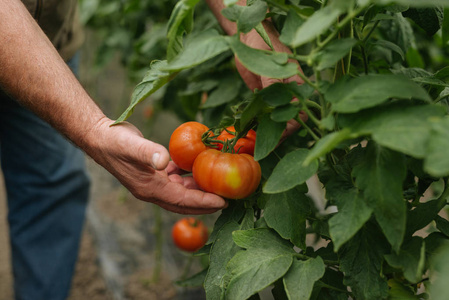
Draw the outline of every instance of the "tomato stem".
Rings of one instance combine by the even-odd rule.
[[[239,153],[239,151],[241,147],[235,151],[234,149],[236,144],[239,139],[245,137],[248,133],[255,125],[255,121],[253,120],[252,122],[248,123],[248,125],[240,132],[234,132],[230,131],[225,128],[226,131],[230,134],[234,135],[235,137],[226,141],[222,150],[222,152],[233,153]]]

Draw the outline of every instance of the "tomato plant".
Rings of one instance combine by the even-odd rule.
[[[193,164],[197,156],[203,151],[207,149],[207,147],[203,142],[203,136],[209,129],[208,127],[198,122],[186,122],[177,127],[171,136],[169,144],[169,152],[172,159],[176,164],[180,168],[187,171],[192,171]]]
[[[241,199],[249,196],[256,190],[260,182],[261,176],[261,169],[259,163],[255,161],[253,157],[247,154],[239,154],[222,152],[214,149],[209,149],[199,154],[194,163],[193,168],[193,176],[199,187],[205,191],[213,193],[231,199]]]
[[[187,217],[179,220],[173,225],[172,232],[172,237],[173,241],[178,248],[184,251],[190,252],[194,252],[198,250],[205,245],[208,238],[208,229],[202,221],[192,217]]]
[[[254,156],[254,150],[256,138],[256,131],[250,129],[247,134],[237,140],[233,148],[235,153],[239,153],[241,154],[245,153]],[[216,139],[224,142],[231,141],[236,138],[236,131],[234,126],[229,126],[218,135]],[[224,144],[220,143],[216,143],[217,147],[217,150],[222,150]]]
[[[166,100],[178,95],[178,103],[193,120],[198,116],[209,127],[221,128],[233,125],[238,133],[256,125],[257,136],[254,149],[254,158],[261,166],[261,190],[239,201],[229,201],[229,205],[218,218],[203,254],[210,256],[208,269],[192,276],[205,288],[207,299],[249,299],[264,289],[271,289],[274,299],[444,299],[448,292],[449,266],[443,262],[449,258],[442,250],[449,239],[447,204],[449,193],[449,158],[447,154],[449,125],[449,6],[448,0],[300,0],[253,0],[242,6],[242,1],[224,1],[228,6],[220,13],[235,25],[238,34],[227,36],[212,23],[193,34],[192,23],[201,24],[202,11],[194,15],[200,1],[180,0],[173,9],[166,37],[168,41],[166,56],[152,63],[144,80],[137,86],[129,107],[117,121],[124,121],[135,106],[166,84]],[[288,53],[257,49],[246,44],[242,36],[249,32],[256,32],[270,49],[273,45],[265,26],[269,21],[280,34],[278,39],[292,50]],[[225,184],[225,179],[207,181],[215,175],[207,163],[219,161],[217,157],[234,155],[207,149],[199,155],[195,163],[209,175],[198,179],[206,190],[216,183]],[[256,76],[280,80],[261,89],[249,90],[236,75],[234,57],[238,57],[240,64]],[[303,128],[280,143],[287,123],[295,118]],[[303,121],[297,116],[301,110],[308,114],[308,121]],[[291,82],[292,76],[300,77],[302,84]],[[201,96],[208,94],[207,100],[201,104]]]

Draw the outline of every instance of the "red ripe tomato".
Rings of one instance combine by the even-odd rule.
[[[254,156],[254,152],[256,136],[256,132],[254,130],[250,130],[245,136],[239,139],[234,147],[234,151],[241,154],[246,153],[252,156]],[[226,141],[234,138],[236,136],[232,134],[227,131],[234,132],[235,132],[235,130],[234,126],[231,126],[226,128],[229,131],[223,130],[221,133],[216,139],[223,141]],[[217,143],[218,148],[216,149],[220,150],[223,148],[223,144]]]
[[[245,154],[236,154],[226,153],[213,149],[209,149],[200,153],[196,159],[193,166],[193,176],[195,181],[202,190],[216,194],[229,199],[239,199],[247,197],[253,193],[257,188],[261,179],[261,169],[259,164],[251,155]]]
[[[206,145],[202,141],[202,135],[210,129],[201,123],[195,122],[187,122],[182,124],[172,133],[169,144],[169,152],[172,159],[178,167],[186,171],[192,171],[193,164],[198,154],[207,149]]]
[[[187,217],[182,219],[181,219],[175,223],[172,229],[172,237],[175,244],[179,249],[190,252],[194,252],[198,250],[205,245],[208,239],[208,232],[207,228],[202,221],[196,219],[192,217]]]

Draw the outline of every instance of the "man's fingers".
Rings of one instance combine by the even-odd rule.
[[[227,202],[220,196],[210,193],[206,193],[202,191],[194,189],[188,189],[182,184],[173,182],[169,182],[160,190],[156,193],[159,194],[156,198],[166,200],[157,204],[173,212],[184,214],[207,214],[215,212],[226,207],[227,207]]]
[[[170,161],[167,166],[165,170],[169,175],[174,174],[182,175],[185,174],[189,173],[181,169],[172,161]]]
[[[169,176],[169,180],[172,182],[178,183],[183,185],[185,188],[190,189],[199,189],[198,185],[196,183],[193,178],[194,177],[188,176],[183,177],[177,174],[172,174],[170,175]]]

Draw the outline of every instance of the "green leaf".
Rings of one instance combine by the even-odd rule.
[[[206,244],[210,244],[214,242],[217,238],[217,236],[220,231],[225,225],[231,221],[237,223],[241,220],[245,213],[244,205],[242,201],[230,201],[228,207],[223,210],[220,215],[215,222],[213,229]]]
[[[131,116],[135,106],[144,100],[163,86],[175,77],[177,73],[172,73],[164,71],[163,70],[167,63],[166,61],[153,61],[151,64],[150,69],[142,80],[135,88],[131,97],[131,102],[127,109],[123,112],[121,116],[114,122],[114,125],[126,120],[130,116]]]
[[[231,277],[226,291],[226,299],[238,300],[242,299],[246,299],[270,285],[286,274],[292,263],[294,251],[291,244],[279,237],[272,229],[262,228],[249,230],[241,231],[235,231],[233,234],[234,242],[239,246],[248,250],[238,252],[230,261],[227,266],[228,275]]]
[[[260,1],[256,1],[253,5],[249,6],[245,6],[235,5],[223,9],[221,13],[227,18],[232,21],[237,23],[237,27],[239,32],[246,33],[255,27],[261,22],[265,19],[268,8],[266,2]]]
[[[259,75],[277,79],[281,79],[288,78],[294,75],[298,72],[298,68],[296,64],[288,62],[288,57],[286,53],[274,52],[267,52],[249,47],[244,44],[235,36],[233,37],[226,37],[233,51],[241,63],[249,70],[254,73]]]
[[[206,277],[208,270],[207,268],[197,273],[186,279],[182,280],[176,281],[176,285],[183,287],[198,287],[202,286]]]
[[[412,8],[402,13],[404,17],[407,17],[411,19],[419,26],[430,36],[434,35],[441,28],[443,21],[444,16],[444,12],[442,7],[436,6],[438,7],[416,8]]]
[[[349,242],[344,245],[340,251],[340,269],[345,275],[344,283],[350,286],[355,296],[355,299],[375,300],[387,298],[388,288],[386,277],[381,275],[382,271],[383,256],[387,253],[388,247],[382,235],[373,224],[367,223]]]
[[[353,188],[349,190],[343,190],[338,195],[337,203],[338,211],[329,221],[329,229],[332,240],[334,244],[334,251],[339,251],[340,247],[352,238],[369,219],[373,211],[373,209],[367,206],[364,201],[363,197],[357,189]]]
[[[202,109],[214,107],[225,104],[234,100],[239,96],[240,89],[242,82],[236,76],[232,75],[228,75],[220,78],[220,83],[217,88],[212,91],[209,95],[207,100],[201,107]]]
[[[449,38],[449,8],[445,8],[447,9],[444,9],[444,17],[442,27],[442,41],[443,47],[447,47],[448,46]]]
[[[440,6],[449,7],[449,3],[445,0],[372,0],[373,3],[376,3],[380,5],[387,5],[392,3],[404,5],[408,5],[411,7],[427,7]]]
[[[449,87],[449,84],[439,79],[432,77],[417,77],[413,78],[413,82],[414,81],[421,84],[424,84],[432,86],[441,87]]]
[[[323,261],[320,257],[315,258],[311,258],[305,261],[294,260],[292,266],[283,279],[286,292],[289,300],[308,300],[312,292],[315,282],[319,280],[324,275],[325,271],[325,265]]]
[[[251,94],[248,103],[241,114],[236,116],[237,121],[235,125],[237,130],[242,130],[261,115],[263,115],[269,109],[267,104],[256,94]]]
[[[332,24],[336,22],[338,17],[342,12],[341,10],[331,5],[317,11],[302,24],[297,30],[293,38],[288,44],[294,48],[295,48],[300,46],[317,38],[321,34],[328,30]]]
[[[427,288],[430,295],[429,299],[436,300],[445,300],[447,297],[447,288],[449,280],[449,244],[446,244],[438,249],[437,253],[432,257],[431,264],[430,278],[429,282],[431,283]]]
[[[318,169],[318,161],[316,160],[311,161],[307,166],[304,166],[304,162],[310,151],[306,149],[298,149],[285,155],[276,166],[263,188],[264,193],[273,194],[280,193],[291,189],[298,185],[303,183],[315,174]]]
[[[190,31],[193,18],[193,12],[195,7],[199,0],[182,0],[177,3],[173,9],[169,20],[167,26],[167,37],[168,41],[167,52],[167,60],[170,61],[180,52],[181,52],[183,47],[182,42],[183,34]]]
[[[394,279],[389,279],[388,283],[390,287],[388,295],[388,299],[391,300],[416,300],[423,299],[417,296],[416,296],[414,291],[412,287],[408,285],[405,285],[398,280]]]
[[[295,37],[297,29],[301,27],[304,22],[304,19],[299,16],[294,10],[289,10],[287,14],[287,16],[279,38],[281,42],[285,44],[290,45]]]
[[[266,202],[264,210],[264,218],[269,227],[275,230],[282,238],[291,240],[294,245],[305,250],[306,246],[305,242],[306,234],[306,217],[309,215],[311,210],[308,197],[294,188],[286,192],[277,194],[264,194],[263,197]]]
[[[229,50],[229,45],[223,36],[220,36],[216,30],[210,30],[202,33],[197,37],[192,39],[181,53],[175,57],[173,59],[164,69],[171,71],[179,71],[185,69],[191,68],[200,64],[228,50]]]
[[[386,260],[390,266],[403,270],[405,278],[412,283],[416,283],[421,281],[424,270],[425,256],[425,244],[421,237],[414,236],[412,239],[405,243],[401,249],[398,254],[389,254],[384,256]]]
[[[285,129],[286,125],[285,123],[278,123],[271,120],[270,115],[266,114],[261,117],[257,130],[257,136],[255,146],[254,155],[254,159],[257,161],[263,159],[273,151],[278,144],[281,138],[282,134]]]
[[[445,204],[445,200],[431,200],[420,204],[408,213],[407,219],[406,232],[406,237],[411,236],[417,231],[425,227],[435,219],[438,215],[438,214],[443,208]]]
[[[307,84],[298,85],[293,82],[288,85],[288,86],[294,95],[294,96],[300,100],[307,100],[312,96],[315,91],[314,88]]]
[[[298,85],[295,83],[290,84],[278,83],[274,83],[265,88],[261,90],[257,93],[267,104],[274,107],[284,105],[290,103],[292,99],[292,93],[289,87],[293,84]]]
[[[406,99],[417,99],[431,102],[430,97],[424,89],[417,84],[405,77],[396,75],[373,75],[361,76],[348,81],[339,81],[328,89],[325,95],[327,101],[332,102],[332,109],[337,112],[349,113],[353,112],[357,112],[363,109],[375,106],[384,102],[391,98]]]
[[[317,62],[317,70],[323,70],[327,68],[333,67],[336,63],[347,55],[348,55],[352,48],[357,44],[357,40],[350,38],[346,38],[342,39],[337,39],[328,44],[325,48],[316,54],[314,58]]]
[[[323,156],[331,151],[336,147],[342,142],[353,137],[352,131],[348,128],[341,129],[343,130],[333,132],[325,136],[318,141],[314,146],[307,157],[305,161],[305,165],[307,165],[311,162]]]
[[[212,246],[210,256],[210,263],[207,275],[204,282],[205,291],[208,299],[220,299],[224,292],[225,282],[226,266],[233,256],[238,252],[239,248],[236,244],[233,243],[232,234],[235,231],[243,229],[249,229],[249,222],[244,222],[240,225],[234,221],[230,221],[223,226],[218,233],[215,241]],[[246,217],[253,217],[253,210],[247,209],[245,213]]]
[[[254,28],[259,35],[270,48],[272,50],[274,50],[274,48],[269,35],[266,31],[262,23],[260,23]]]
[[[299,106],[291,105],[292,104],[288,104],[286,105],[277,107],[272,111],[271,115],[271,119],[276,122],[286,122],[296,117],[301,109]]]
[[[346,115],[339,115],[340,127],[349,127],[354,135],[371,135],[376,142],[384,146],[410,155],[417,158],[423,158],[427,153],[431,127],[430,120],[444,116],[445,112],[442,106],[432,105],[416,105],[410,106],[400,102],[362,111],[356,114]]]
[[[449,221],[444,218],[440,216],[438,216],[435,218],[436,226],[442,233],[448,237],[449,237]]]
[[[427,150],[425,154],[424,169],[431,175],[436,177],[440,177],[449,175],[449,158],[447,154],[447,150],[449,146],[449,140],[447,135],[449,128],[449,117],[445,117],[444,119],[438,120],[432,123],[432,128]]]
[[[356,186],[363,191],[366,202],[373,210],[376,218],[385,235],[395,251],[399,251],[400,246],[403,240],[406,228],[406,206],[402,196],[402,183],[406,175],[406,168],[404,156],[400,153],[392,151],[370,142],[367,147],[367,151],[364,159],[361,164],[354,167],[353,174],[355,178]]]
[[[223,4],[226,6],[230,6],[235,4],[239,1],[237,0],[223,0]]]
[[[317,300],[348,300],[348,296],[346,292],[347,288],[343,283],[343,273],[339,271],[336,271],[331,268],[326,268],[325,273],[321,280],[315,284],[313,292],[310,299]],[[338,290],[327,288],[320,283],[322,282],[329,286],[337,288]]]
[[[223,284],[223,277],[226,272],[226,266],[230,259],[236,254],[239,249],[232,241],[232,232],[240,229],[239,224],[234,222],[227,222],[219,232],[216,240],[212,247],[210,257],[210,265],[204,284],[206,295],[208,299],[220,299],[224,289]]]
[[[289,254],[291,255],[296,253],[293,249],[293,245],[289,242],[281,238],[276,232],[271,229],[267,228],[257,228],[255,229],[241,230],[233,232],[233,239],[236,244],[240,247],[248,250],[253,249],[263,249],[269,252],[271,251],[278,254]]]
[[[437,253],[438,253],[439,248],[445,245],[448,245],[449,240],[447,236],[439,232],[433,232],[427,236],[424,240],[426,247],[426,256],[428,259],[428,266],[429,264],[429,258],[431,258]]]
[[[402,60],[405,60],[405,55],[403,50],[397,45],[389,41],[385,40],[378,40],[374,42],[373,45],[380,46],[380,47],[388,49],[400,55]]]
[[[420,54],[418,50],[413,47],[410,47],[406,53],[406,61],[409,67],[425,68],[425,64],[421,54]]]

